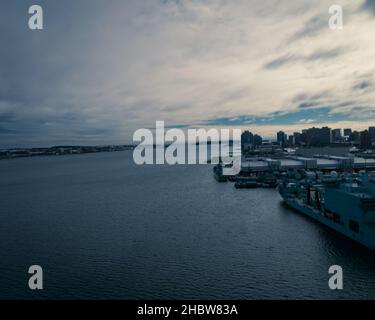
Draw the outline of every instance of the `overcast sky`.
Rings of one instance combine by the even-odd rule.
[[[49,1],[2,0],[0,15],[0,147],[27,146],[45,146],[61,144],[95,144],[131,142],[133,131],[143,127],[155,127],[155,120],[164,120],[170,127],[235,126],[249,129],[268,137],[281,128],[289,132],[312,126],[350,127],[361,129],[375,122],[375,0],[313,0],[234,0],[207,0],[203,1],[177,0],[79,0]],[[41,4],[44,10],[44,31],[32,31],[28,29],[28,7],[33,4]],[[328,9],[333,4],[341,4],[344,10],[344,30],[334,31],[328,28]]]

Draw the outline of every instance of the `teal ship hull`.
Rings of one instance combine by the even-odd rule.
[[[343,177],[335,179],[330,179],[326,181],[317,179],[287,180],[280,184],[278,188],[281,196],[287,205],[355,241],[375,251],[375,182],[370,180],[366,175],[361,178],[363,179]]]

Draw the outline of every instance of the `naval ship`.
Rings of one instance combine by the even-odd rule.
[[[308,216],[322,223],[338,232],[375,251],[375,175],[364,172],[357,174],[344,174],[338,175],[335,171],[329,174],[325,174],[314,172],[293,172],[286,175],[282,180],[278,187],[279,193],[287,205]]]

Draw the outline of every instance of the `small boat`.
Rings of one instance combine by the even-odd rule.
[[[219,164],[220,165],[216,165],[213,170],[214,172],[214,178],[219,182],[227,182],[227,177],[223,175],[223,170],[221,165]]]
[[[258,188],[262,186],[260,183],[256,182],[250,182],[252,181],[245,182],[241,182],[237,181],[235,184],[235,188],[240,189],[246,188],[247,189],[251,189]]]
[[[235,184],[235,188],[241,189],[242,188],[249,188],[249,189],[261,187],[261,183],[258,182],[256,177],[238,177],[236,180]]]

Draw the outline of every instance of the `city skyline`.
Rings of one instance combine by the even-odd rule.
[[[316,127],[306,128],[299,132],[295,132],[289,135],[283,131],[278,131],[273,138],[268,138],[252,132],[248,129],[241,132],[240,140],[228,140],[231,141],[237,141],[241,143],[241,148],[242,152],[247,152],[253,150],[272,147],[277,147],[282,150],[286,148],[300,148],[336,146],[347,147],[351,146],[360,147],[356,151],[368,151],[373,155],[375,147],[375,126],[372,126],[362,131],[357,131],[350,128],[343,128]],[[65,145],[45,146],[18,148],[0,148],[0,160],[10,158],[36,156],[78,154],[85,153],[108,152],[131,150],[137,146],[137,142],[131,144],[113,145]],[[198,135],[195,144],[220,142],[212,139],[211,133],[207,131],[201,135]],[[184,140],[185,145],[193,144],[193,142]],[[163,142],[168,146],[171,142]],[[182,142],[175,141],[176,145]],[[155,147],[157,143],[152,144]],[[203,140],[200,139],[204,136]]]
[[[140,128],[151,128],[156,120],[163,120],[170,127],[187,128],[234,127],[244,129],[249,127],[264,138],[271,138],[279,129],[290,134],[308,127],[350,128],[361,131],[375,124],[375,68],[368,63],[375,54],[372,34],[375,27],[375,0],[347,1],[339,1],[344,11],[344,30],[331,30],[328,26],[330,1],[293,0],[283,4],[275,0],[265,2],[240,0],[236,3],[220,0],[202,2],[169,0],[159,1],[91,1],[37,2],[44,8],[44,30],[32,31],[27,28],[28,7],[35,3],[29,0],[7,1],[3,4],[0,35],[6,45],[0,47],[0,148],[49,146],[56,145],[98,145],[131,143],[134,131]]]
[[[372,142],[375,146],[375,126],[371,126],[361,131],[354,130],[351,128],[331,128],[326,126],[322,127],[313,127],[305,128],[300,131],[297,131],[290,134],[281,130],[275,133],[274,138],[264,137],[260,137],[268,141],[280,143],[279,144],[284,147],[294,145],[304,146],[317,145],[324,145],[345,143],[360,144],[364,144],[363,147],[373,147]],[[251,141],[257,134],[252,132],[251,129],[243,130],[241,140],[248,140],[245,142],[253,144]],[[311,137],[314,137],[316,141],[312,145],[310,140]],[[259,145],[259,143],[255,143],[255,145]]]

